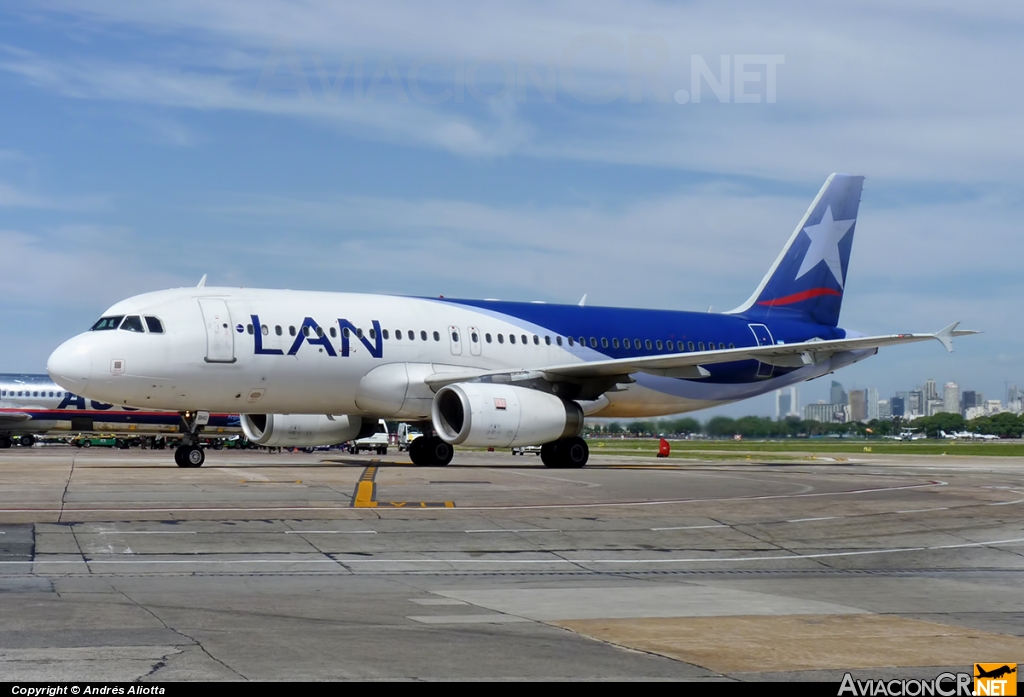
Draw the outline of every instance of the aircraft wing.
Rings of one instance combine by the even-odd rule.
[[[9,411],[0,411],[0,426],[9,425],[23,422],[31,419],[31,415],[23,412]]]
[[[783,367],[800,367],[817,363],[839,352],[876,349],[882,347],[937,339],[948,351],[952,351],[952,338],[978,333],[971,330],[957,330],[957,322],[936,333],[886,335],[828,340],[812,340],[806,342],[680,353],[585,362],[519,370],[481,371],[468,370],[463,372],[437,373],[427,377],[425,381],[432,389],[437,390],[445,385],[485,378],[499,378],[503,375],[509,382],[539,378],[554,382],[559,382],[623,376],[639,372],[671,377],[698,379],[711,374],[701,366],[722,363],[755,360]]]

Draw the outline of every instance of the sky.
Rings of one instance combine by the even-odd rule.
[[[586,293],[588,304],[724,311],[743,303],[760,280],[830,172],[866,175],[840,326],[870,334],[937,330],[956,320],[984,334],[958,340],[953,355],[934,343],[884,349],[873,358],[801,387],[802,403],[827,398],[831,378],[851,389],[877,387],[882,398],[933,379],[1004,399],[1006,382],[1023,384],[1024,327],[1020,319],[1024,161],[1024,5],[1018,2],[801,3],[596,1],[482,4],[470,2],[374,3],[167,0],[162,3],[41,1],[6,5],[0,15],[0,372],[43,372],[48,354],[118,300],[147,290],[192,285],[205,273],[212,284],[576,303]],[[767,396],[694,416],[773,414],[774,400]]]

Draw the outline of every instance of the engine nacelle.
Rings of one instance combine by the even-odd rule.
[[[329,416],[318,414],[243,414],[240,418],[242,428],[245,435],[251,442],[263,446],[277,446],[304,447],[320,445],[332,445],[367,436],[376,431],[377,419],[366,419],[362,417],[345,415]]]
[[[487,383],[460,383],[443,387],[436,393],[432,406],[432,420],[435,431],[445,441],[454,445],[461,444],[469,446],[500,447],[541,444],[578,435],[582,430],[584,422],[583,410],[578,404],[538,390],[508,385]]]

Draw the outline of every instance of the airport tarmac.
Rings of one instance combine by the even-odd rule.
[[[1024,458],[885,456],[774,459],[765,454],[710,461],[594,455],[585,470],[550,470],[532,456],[463,451],[445,468],[414,468],[402,453],[379,457],[321,453],[211,452],[201,470],[174,467],[171,452],[38,447],[0,451],[0,680],[579,680],[677,680],[840,679],[848,669],[858,678],[934,677],[943,670],[969,672],[974,662],[1024,662]]]

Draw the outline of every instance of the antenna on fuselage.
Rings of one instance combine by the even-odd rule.
[[[584,294],[578,304],[578,306],[583,307],[584,307],[587,299],[587,294]]]
[[[207,274],[204,274],[198,283],[196,287],[199,288],[205,287],[206,282],[207,278]]]

